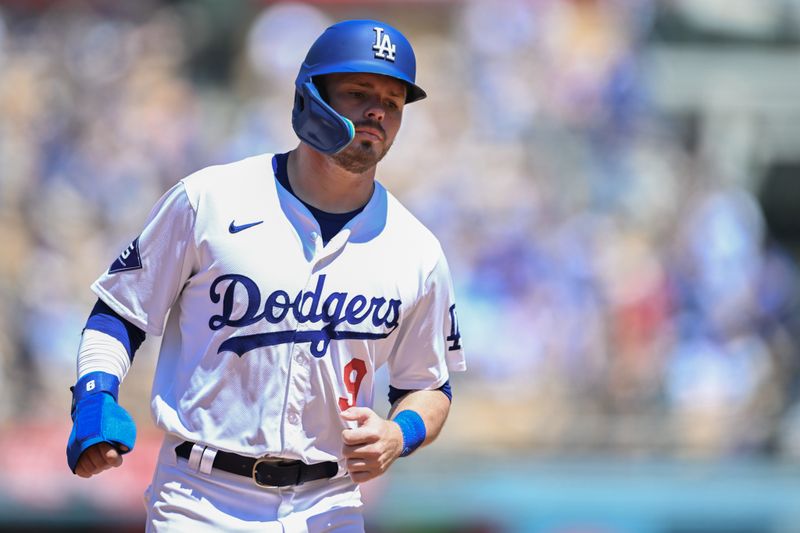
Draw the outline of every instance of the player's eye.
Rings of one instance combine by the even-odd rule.
[[[399,110],[399,105],[394,101],[390,101],[392,100],[388,101],[385,104],[389,109],[394,110]]]
[[[356,98],[360,99],[364,97],[364,93],[359,91],[349,91],[349,93],[348,94],[353,97]]]

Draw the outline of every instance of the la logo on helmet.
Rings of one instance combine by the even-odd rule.
[[[375,43],[372,48],[375,52],[375,57],[378,58],[395,62],[396,45],[392,44],[389,35],[385,33],[384,28],[378,27],[373,28],[376,34],[375,39]]]

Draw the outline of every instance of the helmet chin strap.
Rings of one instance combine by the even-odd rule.
[[[351,121],[334,110],[321,96],[318,90],[312,81],[308,81],[302,84],[302,94],[296,94],[296,99],[302,99],[295,106],[292,116],[293,127],[300,139],[319,151],[329,155],[339,152],[352,142],[355,135],[355,128]]]

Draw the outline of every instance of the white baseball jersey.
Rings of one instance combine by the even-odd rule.
[[[438,389],[449,377],[448,371],[465,371],[448,265],[436,238],[377,182],[367,206],[324,247],[316,220],[304,205],[277,182],[274,156],[267,154],[225,165],[206,168],[180,181],[160,199],[151,212],[141,234],[91,289],[116,312],[151,335],[164,335],[154,380],[151,409],[157,426],[182,438],[246,456],[273,455],[312,463],[327,461],[341,461],[341,431],[346,427],[338,413],[350,406],[373,406],[373,381],[375,369],[387,362],[392,386],[402,389]]]

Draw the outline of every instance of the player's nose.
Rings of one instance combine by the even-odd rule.
[[[385,116],[385,111],[383,107],[380,103],[376,102],[372,102],[365,111],[365,117],[373,120],[382,121]]]

